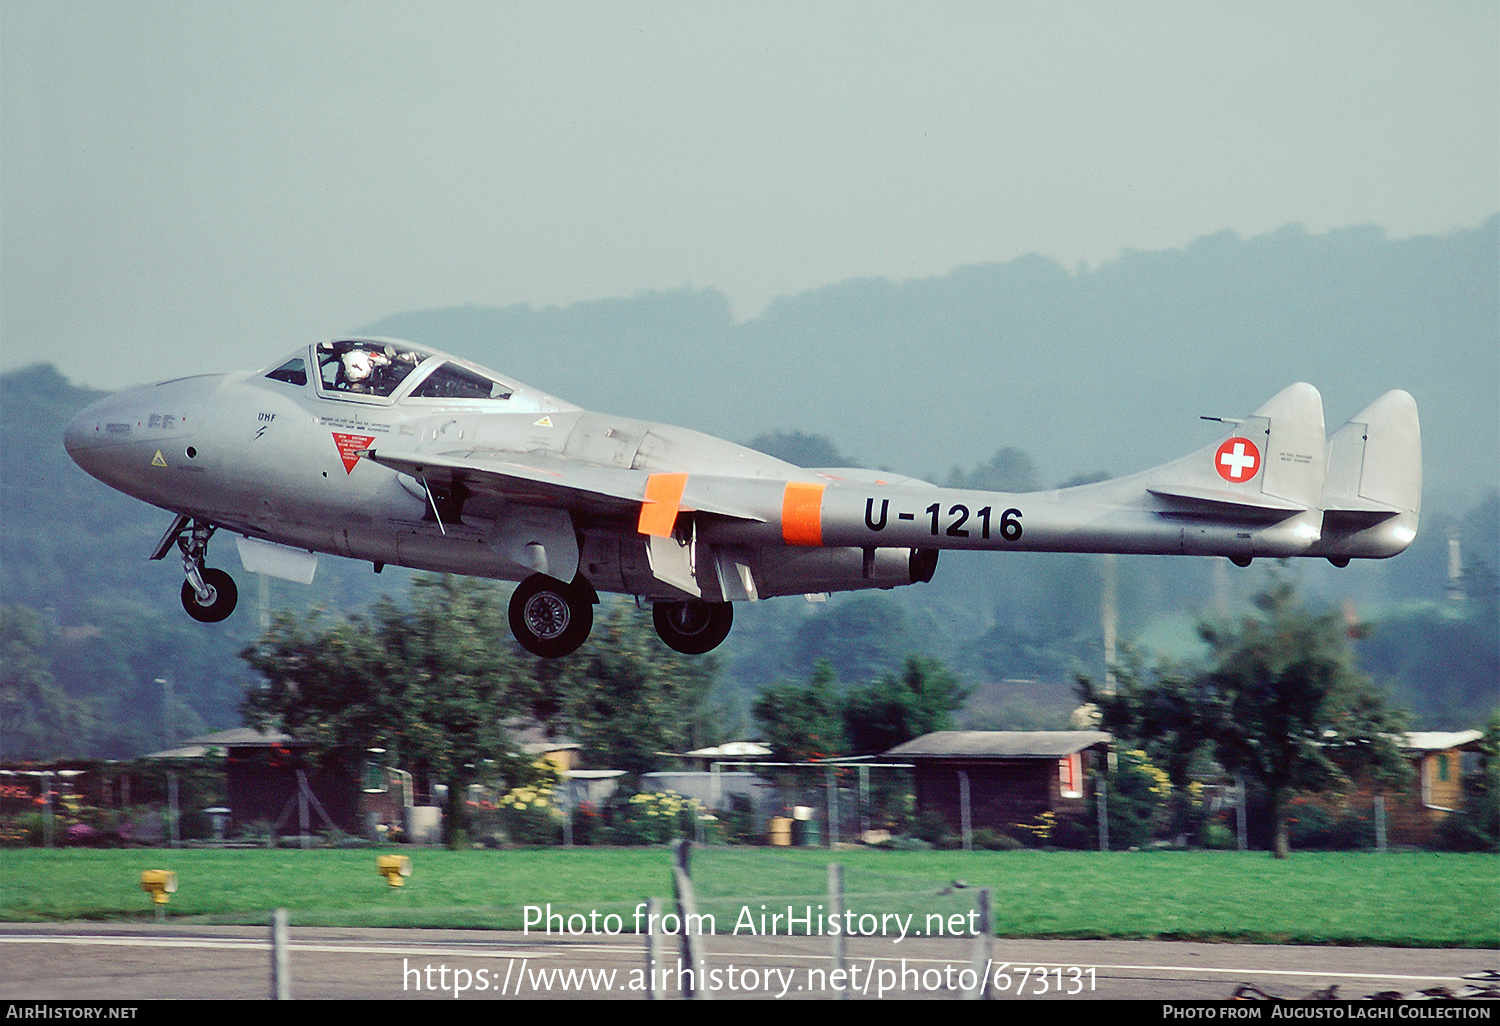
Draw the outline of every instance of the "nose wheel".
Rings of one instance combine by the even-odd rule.
[[[659,601],[653,604],[653,622],[662,641],[676,651],[691,655],[704,654],[715,648],[727,638],[733,623],[733,605],[727,602],[677,601]]]
[[[513,634],[522,647],[533,654],[546,658],[555,658],[572,653],[586,641],[592,628],[594,595],[591,588],[577,580],[570,584],[536,573],[517,586],[509,606],[509,620]]]
[[[201,578],[209,595],[205,602],[191,580],[184,581],[181,591],[181,599],[184,608],[191,617],[200,622],[213,623],[223,621],[232,613],[237,603],[237,588],[231,576],[225,571],[214,568],[206,568],[201,571]]]
[[[185,579],[181,592],[181,601],[188,614],[199,622],[220,622],[230,616],[237,604],[237,588],[231,576],[224,571],[204,566],[208,541],[216,529],[214,525],[179,514],[162,538],[150,558],[155,560],[164,558],[174,541],[180,551]]]

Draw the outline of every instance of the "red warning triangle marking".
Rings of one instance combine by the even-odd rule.
[[[336,444],[340,457],[346,469],[346,474],[351,474],[355,465],[359,460],[357,453],[368,448],[374,440],[374,436],[362,436],[333,432],[332,436]]]

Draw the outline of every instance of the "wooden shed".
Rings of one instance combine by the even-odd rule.
[[[1082,820],[1093,816],[1091,774],[1104,768],[1112,735],[1098,731],[941,731],[925,735],[886,751],[885,759],[914,764],[917,811],[937,811],[956,830],[985,828],[1004,830],[1036,822],[1043,813],[1051,812],[1060,819]]]
[[[236,728],[189,739],[183,744],[224,749],[226,798],[235,830],[257,822],[272,824],[281,819],[281,833],[293,833],[301,829],[301,817],[294,811],[287,815],[301,792],[298,776],[302,772],[313,809],[308,819],[308,828],[315,831],[334,826],[348,834],[359,834],[360,777],[357,769],[340,765],[312,765],[305,760],[304,744],[281,732]]]
[[[1477,761],[1478,745],[1483,736],[1478,729],[1454,732],[1421,731],[1408,733],[1401,740],[1401,747],[1412,768],[1412,776],[1407,787],[1387,799],[1387,832],[1393,843],[1426,844],[1433,840],[1442,821],[1452,813],[1465,807],[1465,754]]]

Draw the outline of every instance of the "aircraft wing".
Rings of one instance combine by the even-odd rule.
[[[657,473],[614,466],[607,466],[550,454],[475,448],[432,454],[419,454],[377,449],[364,450],[358,454],[380,465],[435,485],[461,484],[472,492],[498,496],[512,502],[562,508],[586,513],[639,515],[642,534],[668,535],[679,511],[692,510],[759,522],[765,518],[689,487],[688,474]]]

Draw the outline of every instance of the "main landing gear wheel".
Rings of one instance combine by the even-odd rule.
[[[707,653],[722,643],[729,634],[733,621],[733,605],[727,602],[678,601],[666,602],[659,601],[653,604],[653,621],[659,636],[671,648],[681,653],[695,655]]]
[[[589,589],[576,583],[568,584],[542,574],[536,574],[521,583],[514,592],[509,605],[509,620],[513,634],[522,647],[533,654],[546,658],[555,658],[574,652],[588,638],[593,622],[592,596]]]
[[[231,615],[237,604],[237,588],[231,576],[225,571],[214,568],[205,568],[201,571],[202,579],[210,594],[206,601],[200,598],[191,581],[184,581],[181,592],[181,599],[185,610],[191,617],[200,622],[213,623],[222,621]]]

